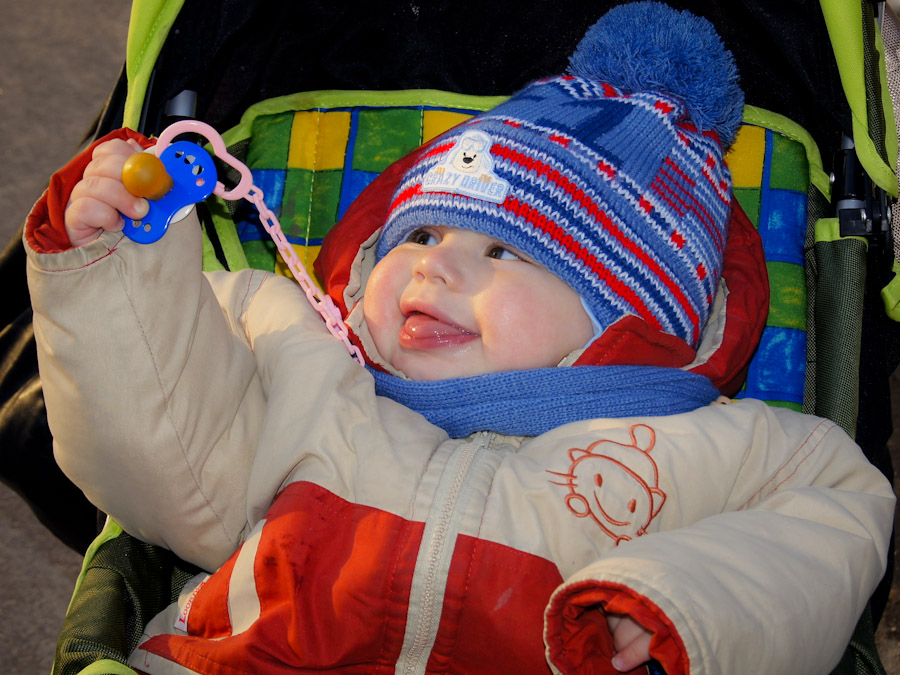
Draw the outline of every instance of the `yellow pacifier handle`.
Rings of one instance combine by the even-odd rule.
[[[128,192],[137,197],[142,197],[152,200],[159,200],[173,188],[173,181],[162,162],[154,153],[136,153],[127,159],[122,170],[122,181]]]

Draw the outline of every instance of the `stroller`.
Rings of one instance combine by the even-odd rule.
[[[540,76],[560,71],[578,39],[603,9],[574,6],[562,14],[550,5],[521,10],[516,20],[496,4],[497,20],[485,16],[473,27],[460,3],[368,8],[260,3],[135,3],[126,69],[95,132],[98,137],[123,124],[156,135],[176,118],[199,118],[223,130],[231,153],[245,160],[285,225],[288,239],[311,266],[321,238],[373,175],[438,131],[469,114],[492,107],[501,97]],[[898,363],[897,327],[883,310],[882,290],[889,287],[893,261],[887,197],[896,193],[896,140],[880,66],[875,18],[870,4],[823,2],[824,15],[809,10],[808,3],[721,7],[695,3],[671,3],[710,17],[737,57],[749,103],[747,125],[733,159],[737,198],[761,230],[769,227],[773,249],[768,265],[773,292],[767,332],[740,394],[830,417],[854,435],[872,461],[890,476],[892,472],[885,445],[890,430],[886,376]],[[136,541],[110,521],[89,550],[59,645],[55,672],[133,672],[121,664],[148,619],[171,600],[194,570],[165,551]],[[298,114],[319,134],[328,134],[327,114],[348,116],[356,131],[352,167],[334,188],[329,172],[347,164],[346,150],[329,164],[315,164],[302,202],[283,203],[288,170],[278,149],[290,146]],[[252,207],[216,202],[207,205],[207,267],[282,269],[270,244],[261,236]],[[870,639],[891,583],[888,575],[841,666],[842,672],[880,672]],[[859,50],[832,49],[827,26],[859,26]],[[480,45],[454,61],[458,44]],[[391,145],[370,146],[362,140],[390,137]],[[421,95],[421,88],[467,94]],[[210,37],[204,15],[220,21]],[[844,94],[862,79],[868,91]],[[827,176],[833,172],[840,178],[832,188]]]

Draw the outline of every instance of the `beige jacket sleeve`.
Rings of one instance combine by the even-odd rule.
[[[201,269],[201,235],[194,215],[170,227],[166,236],[153,245],[139,245],[115,233],[106,233],[89,245],[59,253],[37,253],[28,247],[28,278],[32,299],[39,364],[57,461],[65,472],[99,508],[112,516],[129,532],[146,541],[169,548],[184,559],[213,570],[237,547],[247,523],[246,490],[265,410],[265,396],[247,340],[230,329],[229,320]],[[231,290],[247,298],[266,278],[260,273],[233,278]]]
[[[709,674],[750,672],[769,673],[822,674],[836,666],[868,599],[884,572],[895,499],[890,484],[840,428],[828,421],[766,407],[762,403],[746,401],[734,407],[756,413],[746,418],[753,423],[736,425],[745,438],[729,438],[726,431],[700,436],[698,452],[717,440],[724,456],[747,442],[736,472],[716,473],[712,453],[709,474],[693,479],[707,499],[722,499],[718,514],[695,519],[689,493],[679,504],[685,523],[667,531],[656,532],[619,546],[567,579],[551,600],[547,614],[548,655],[562,672],[570,672],[572,642],[590,619],[590,612],[578,614],[587,599],[601,597],[610,590],[631,596],[670,629],[686,672]],[[704,414],[711,418],[733,406],[714,406]],[[731,474],[731,480],[710,482],[711,477]]]

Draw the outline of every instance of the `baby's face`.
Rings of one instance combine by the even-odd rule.
[[[378,352],[395,368],[415,380],[438,380],[494,372],[556,366],[570,352],[585,345],[593,334],[592,324],[576,292],[555,275],[506,244],[484,234],[453,227],[431,226],[414,231],[406,242],[391,250],[375,267],[368,281],[364,301],[364,316]]]

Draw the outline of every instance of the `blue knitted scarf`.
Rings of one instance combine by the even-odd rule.
[[[659,416],[688,412],[709,404],[719,396],[719,392],[707,377],[676,369],[647,366],[577,366],[491,373],[469,377],[436,381],[411,381],[373,370],[376,392],[416,411],[455,438],[463,438],[477,431],[493,431],[509,435],[536,436],[566,423],[602,417]]]

